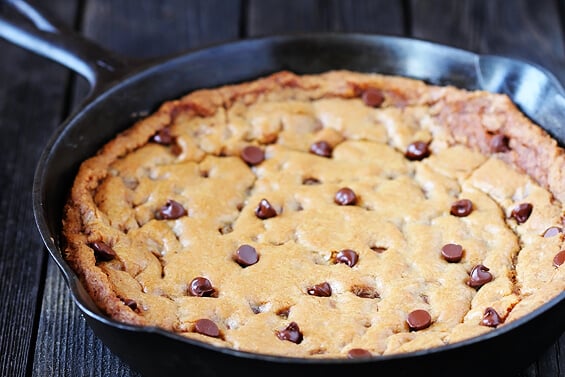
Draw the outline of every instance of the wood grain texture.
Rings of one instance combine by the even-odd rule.
[[[39,301],[42,294],[45,262],[48,258],[34,221],[31,203],[33,175],[44,144],[60,121],[65,104],[65,94],[69,73],[63,67],[1,40],[0,45],[0,145],[2,164],[0,171],[0,243],[1,247],[0,264],[0,337],[0,376],[24,376],[28,365],[33,356],[33,348]],[[72,20],[76,7],[60,0],[52,1],[50,8],[61,19]]]
[[[97,338],[84,319],[71,297],[67,287],[57,266],[53,261],[49,260],[47,272],[45,291],[41,305],[42,310],[34,356],[32,375],[37,377],[44,376],[126,376],[130,377],[141,376],[116,356]]]
[[[558,3],[554,1],[541,1],[519,0],[510,2],[503,0],[462,0],[458,1],[440,0],[411,0],[412,32],[414,37],[425,39],[476,52],[482,54],[495,54],[521,59],[538,64],[548,69],[565,83],[565,51]]]
[[[189,0],[148,1],[128,0],[117,1],[107,0],[87,1],[85,9],[82,33],[102,46],[129,57],[146,58],[159,57],[238,38],[239,28],[240,1],[210,0]]]
[[[294,33],[336,31],[375,33],[398,35],[403,34],[404,26],[402,2],[398,1],[376,0],[372,1],[314,0],[250,0],[247,12],[247,22],[246,33],[250,36],[259,36],[286,33]]]
[[[190,50],[237,39],[240,31],[240,0],[186,0],[149,1],[127,0],[120,1],[104,0],[89,0],[85,5],[80,33],[105,48],[128,58],[141,59],[159,58],[184,52]],[[86,82],[78,82],[74,89],[73,108],[87,92]]]

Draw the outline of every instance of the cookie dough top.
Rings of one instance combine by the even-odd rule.
[[[537,308],[565,289],[563,218],[565,194],[565,155],[554,140],[522,114],[505,95],[435,86],[407,78],[333,70],[316,76],[281,72],[253,81],[194,92],[178,100],[166,102],[157,111],[118,136],[80,166],[65,212],[63,231],[67,241],[65,256],[100,309],[116,320],[139,325],[157,326],[204,342],[250,352],[297,357],[326,358],[365,357],[413,351],[457,342],[501,327]]]

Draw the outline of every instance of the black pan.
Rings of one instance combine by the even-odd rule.
[[[300,73],[314,73],[332,69],[345,69],[407,76],[438,84],[448,84],[471,89],[481,89],[508,94],[528,116],[548,131],[561,145],[565,145],[565,129],[561,122],[565,117],[565,92],[554,76],[538,66],[498,56],[485,56],[420,40],[375,35],[334,33],[276,36],[244,40],[210,47],[151,62],[136,63],[105,50],[68,30],[25,2],[12,1],[17,13],[28,21],[17,21],[12,17],[0,16],[0,36],[16,44],[61,63],[85,77],[92,87],[89,95],[67,120],[58,128],[46,145],[36,170],[33,188],[33,208],[37,226],[50,255],[57,263],[76,304],[95,333],[112,351],[137,370],[148,376],[220,376],[228,373],[252,376],[280,375],[291,376],[341,373],[349,375],[400,376],[426,375],[449,376],[503,375],[517,373],[534,361],[565,331],[565,292],[525,317],[480,337],[434,349],[398,355],[376,357],[368,360],[311,360],[256,355],[211,346],[154,328],[141,328],[116,322],[100,312],[62,256],[60,229],[63,203],[79,164],[120,131],[131,125],[136,118],[153,111],[165,100],[176,98],[194,89],[244,81],[284,69]]]

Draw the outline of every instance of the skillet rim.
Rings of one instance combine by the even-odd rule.
[[[199,55],[213,53],[216,49],[235,48],[256,43],[264,43],[268,44],[307,41],[327,42],[329,40],[361,41],[376,44],[383,42],[399,45],[409,45],[427,49],[437,52],[448,53],[452,56],[459,55],[471,62],[477,74],[478,83],[482,85],[479,64],[481,59],[493,59],[523,67],[536,70],[548,79],[548,85],[552,86],[560,96],[565,96],[565,90],[555,75],[540,65],[523,59],[505,57],[501,55],[481,54],[431,41],[418,38],[369,33],[345,32],[314,32],[312,33],[290,33],[255,37],[218,43],[156,59],[134,67],[124,72],[123,77],[99,83],[91,92],[54,131],[43,149],[34,174],[32,195],[34,217],[38,230],[49,253],[58,266],[71,293],[71,297],[82,313],[90,319],[114,328],[134,332],[156,334],[183,343],[238,357],[275,362],[305,364],[324,364],[373,363],[381,361],[416,358],[482,343],[501,336],[518,328],[560,305],[565,305],[565,291],[527,314],[511,323],[481,335],[454,343],[423,350],[387,355],[381,355],[366,359],[321,358],[317,359],[267,355],[236,350],[230,348],[214,346],[204,342],[184,337],[153,326],[135,326],[116,321],[91,308],[94,304],[84,297],[84,288],[77,275],[68,265],[62,256],[62,247],[56,241],[53,233],[47,224],[44,211],[45,174],[48,170],[52,150],[58,146],[68,131],[102,103],[118,91],[128,90],[128,86],[166,69],[169,65],[174,66],[189,58],[197,59]],[[565,143],[565,134],[563,140],[555,138],[560,144]],[[427,79],[416,76],[404,76],[423,80]],[[158,104],[168,99],[157,100],[152,101]],[[545,129],[542,125],[536,122],[538,126]]]

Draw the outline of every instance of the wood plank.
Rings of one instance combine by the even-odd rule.
[[[374,1],[366,1],[332,0],[334,25],[333,30],[347,32],[372,33],[399,36],[405,34],[405,10],[401,1],[378,0]]]
[[[0,375],[14,377],[27,375],[28,362],[33,356],[33,344],[38,313],[38,300],[42,293],[42,282],[47,256],[33,218],[31,195],[34,171],[44,144],[61,120],[67,83],[69,78],[69,70],[0,39],[0,149],[2,153],[2,168],[0,172],[2,187],[0,194],[0,242],[2,253],[0,260],[0,330]],[[64,0],[51,1],[49,7],[61,19],[73,22],[76,6]]]
[[[403,33],[404,24],[402,3],[383,0],[368,1],[322,0],[250,0],[247,12],[246,34],[252,37],[284,33],[320,32],[329,31],[376,33],[399,35]]]
[[[247,15],[246,34],[253,37],[281,33],[307,32],[329,30],[331,25],[330,24],[331,3],[323,0],[292,0],[288,1],[280,0],[250,0],[248,6]]]
[[[240,0],[190,0],[148,1],[126,0],[117,2],[109,0],[91,0],[86,3],[82,28],[82,34],[97,42],[100,46],[126,57],[136,59],[146,59],[159,58],[239,38],[240,22]],[[87,92],[87,84],[82,80],[74,89],[74,108]]]
[[[128,57],[141,58],[153,58],[178,53],[192,49],[237,38],[239,34],[239,1],[211,0],[203,0],[155,2],[142,2],[131,0],[117,2],[109,0],[89,0],[85,5],[81,33],[105,48]],[[93,377],[119,376],[136,377],[141,376],[117,357],[95,335],[89,327],[72,301],[61,275],[53,262],[49,261],[45,291],[42,304],[43,310],[39,326],[35,357],[33,364],[33,376],[78,376],[87,374]],[[86,83],[79,79],[73,90],[72,109],[78,104],[86,92]]]
[[[50,259],[47,274],[47,281],[42,304],[42,311],[33,365],[33,376],[76,376],[85,375],[87,370],[90,376],[118,376],[141,377],[139,373],[133,370],[119,358],[112,353],[96,336],[87,324],[77,307],[72,300],[70,294],[57,266]]]
[[[512,2],[512,6],[505,0],[466,0],[460,1],[438,0],[412,0],[410,12],[412,19],[411,29],[414,37],[425,39],[484,54],[496,54],[526,60],[540,65],[549,69],[565,83],[565,53],[562,34],[562,21],[557,3],[551,0],[537,1],[520,0]],[[565,368],[565,333],[556,343],[547,349],[539,360],[520,373],[517,377],[545,377],[563,375]]]
[[[463,0],[459,1],[439,0],[411,0],[412,36],[425,39],[484,54],[497,54],[529,61],[544,66],[565,82],[565,52],[557,3],[551,0],[530,1],[526,0],[513,1],[511,7],[505,0]]]
[[[126,56],[141,58],[159,57],[237,38],[239,34],[239,17],[240,1],[210,0],[170,1],[152,1],[124,0],[119,2],[108,0],[91,0],[86,4],[84,23],[82,30],[84,34],[110,50],[118,52]]]

